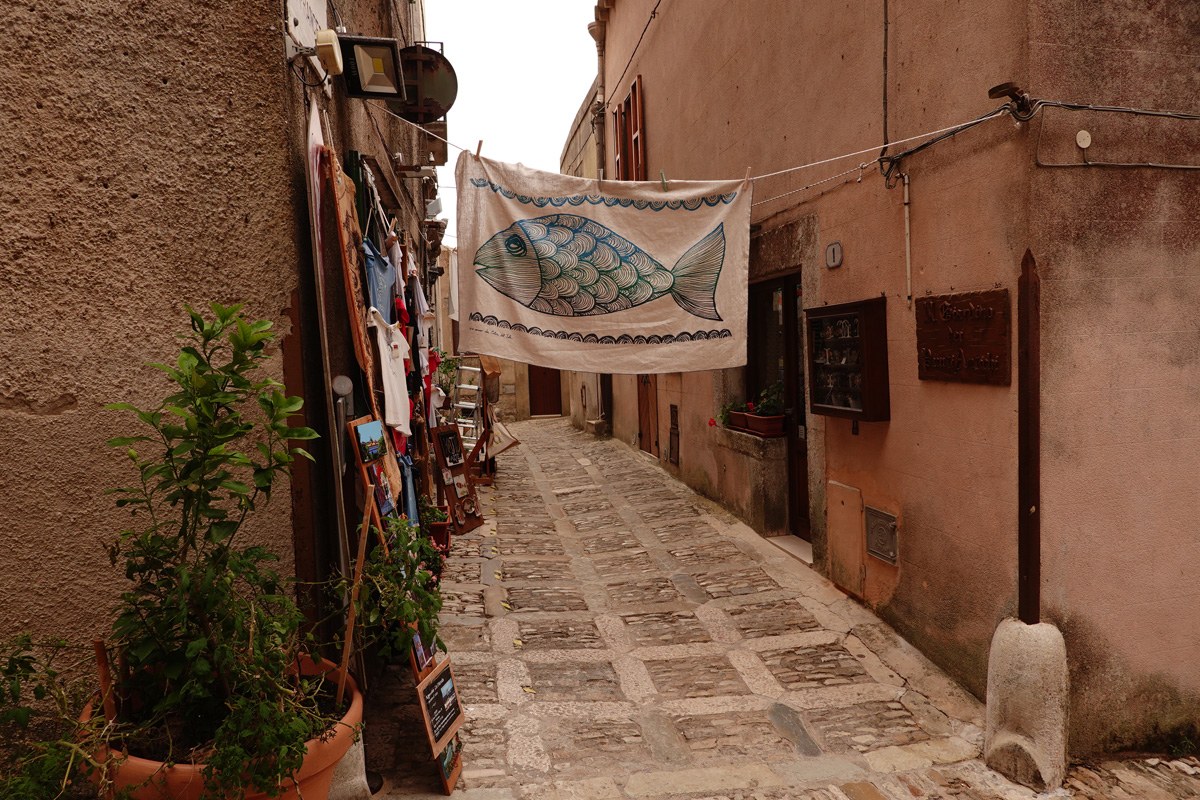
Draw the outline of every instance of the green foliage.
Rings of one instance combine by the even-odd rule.
[[[745,412],[748,405],[744,402],[738,402],[730,401],[721,405],[720,409],[715,419],[723,426],[728,426],[730,419],[730,412]]]
[[[457,377],[457,373],[462,361],[461,357],[450,356],[446,352],[434,349],[441,360],[435,372],[433,380],[447,396],[451,395]]]
[[[762,416],[775,416],[783,413],[784,399],[784,386],[782,381],[777,381],[760,392],[757,401],[753,406],[753,413]]]
[[[277,557],[258,546],[237,547],[238,535],[249,514],[267,502],[274,484],[305,451],[290,446],[290,441],[316,438],[312,429],[290,426],[288,419],[301,409],[302,398],[283,396],[280,383],[256,374],[267,356],[271,322],[246,322],[239,315],[240,306],[212,305],[212,321],[188,308],[192,326],[173,365],[157,365],[178,389],[150,411],[119,403],[109,408],[132,411],[149,430],[149,434],[113,439],[108,444],[124,449],[139,477],[139,485],[115,490],[118,506],[128,508],[141,524],[122,532],[109,554],[132,584],[122,595],[112,632],[129,663],[129,678],[123,691],[142,700],[136,733],[126,738],[134,754],[146,733],[167,739],[167,752],[154,755],[166,761],[188,758],[188,747],[212,745],[204,757],[213,796],[238,795],[248,786],[275,793],[280,780],[300,767],[306,740],[326,732],[332,721],[317,710],[315,694],[319,682],[290,676],[304,647],[299,627],[305,620],[289,594],[287,582],[271,567]]]
[[[420,523],[422,531],[428,536],[433,523],[448,522],[448,515],[445,510],[438,506],[431,503],[429,499],[423,495],[418,495],[418,508],[420,516]]]
[[[427,646],[436,642],[441,649],[446,649],[437,635],[438,617],[442,604],[439,583],[444,563],[444,555],[404,517],[398,519],[389,517],[387,521],[389,548],[386,556],[382,547],[374,547],[365,561],[356,614],[363,627],[364,638],[368,644],[378,645],[380,654],[384,658],[406,656],[411,649],[413,631],[419,632],[422,640]]]
[[[23,634],[0,646],[0,796],[9,800],[45,800],[70,796],[76,787],[86,784],[86,772],[99,766],[92,756],[105,733],[103,717],[82,723],[77,719],[87,697],[81,670],[91,664],[91,653],[72,648],[62,641],[34,643],[29,635]]]

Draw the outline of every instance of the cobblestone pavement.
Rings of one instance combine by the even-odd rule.
[[[442,629],[466,712],[463,777],[456,795],[469,800],[564,798],[703,798],[707,800],[1018,800],[1035,796],[987,769],[977,757],[982,743],[983,707],[885,625],[813,571],[621,443],[595,440],[554,419],[512,425],[523,445],[501,456],[495,488],[480,490],[488,525],[455,540],[445,576]],[[439,797],[408,668],[393,667],[374,691],[365,732],[368,765],[386,776],[384,796]],[[1074,768],[1060,797],[1150,799],[1200,797],[1200,762],[1143,759]]]

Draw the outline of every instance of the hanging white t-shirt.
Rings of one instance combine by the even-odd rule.
[[[377,309],[372,306],[369,310],[369,326],[375,328],[379,349],[385,401],[384,422],[406,436],[411,436],[410,420],[411,412],[406,380],[405,360],[408,356],[409,346],[404,330],[399,324],[389,325]]]

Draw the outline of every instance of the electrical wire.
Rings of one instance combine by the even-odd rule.
[[[292,72],[302,85],[309,88],[318,88],[324,86],[329,79],[329,75],[327,74],[323,77],[321,81],[317,83],[311,83],[306,80],[297,69],[294,60],[289,63]]]
[[[635,57],[645,35],[651,23],[657,16],[658,9],[663,0],[658,0],[652,10],[626,65],[621,74],[613,86],[619,87]],[[606,110],[611,102],[611,98],[602,107]]]

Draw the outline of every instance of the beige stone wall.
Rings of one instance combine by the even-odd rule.
[[[103,631],[123,580],[102,549],[130,519],[102,492],[131,482],[125,457],[103,445],[109,437],[140,432],[127,414],[102,410],[105,403],[153,404],[170,391],[162,375],[144,364],[172,359],[178,348],[174,334],[188,328],[184,304],[245,302],[247,316],[273,320],[279,335],[269,373],[284,379],[282,352],[289,356],[289,393],[305,393],[300,376],[320,388],[320,362],[303,349],[315,333],[299,334],[289,317],[311,323],[314,312],[303,153],[307,112],[304,90],[286,67],[279,4],[197,6],[174,1],[120,7],[89,2],[27,4],[9,9],[14,28],[39,32],[34,45],[4,49],[1,101],[0,152],[11,171],[0,187],[0,421],[3,452],[0,464],[0,639],[20,630],[80,638]],[[321,499],[293,497],[285,484],[255,518],[247,535],[282,556],[281,571],[293,572],[301,549],[312,562],[312,542],[293,542],[293,525],[310,537],[329,534],[293,516],[293,503],[321,505]],[[330,111],[335,145],[383,156],[363,107],[314,95]],[[386,3],[364,0],[338,4],[349,26],[397,36]],[[307,423],[324,429],[319,388]],[[385,124],[397,150],[413,138]]]
[[[1200,562],[1200,543],[1195,535],[1200,481],[1200,322],[1200,242],[1195,223],[1200,206],[1195,173],[1156,169],[1042,167],[1034,171],[1030,202],[1043,213],[1033,216],[1029,239],[1042,276],[1043,347],[1043,596],[1045,612],[1064,631],[1072,668],[1072,747],[1076,751],[1170,747],[1186,734],[1195,742],[1200,708],[1200,616],[1197,612],[1194,566]],[[1046,1],[1030,3],[1030,88],[1039,98],[1199,112],[1196,32],[1200,17],[1194,4],[1155,7],[1101,2],[1070,16]],[[1049,110],[1043,115],[1039,158],[1043,163],[1082,162],[1075,138],[1081,128],[1092,135],[1087,160],[1194,164],[1200,144],[1199,123],[1155,118]]]

